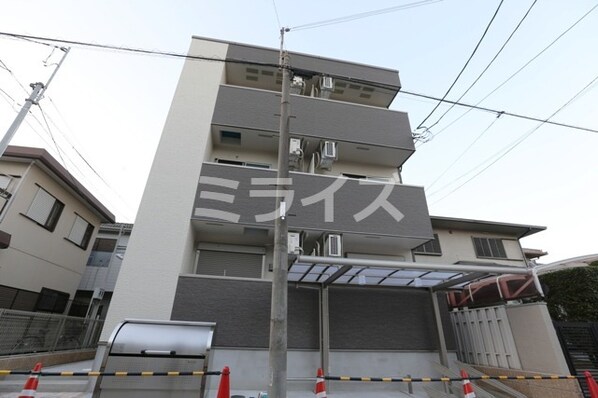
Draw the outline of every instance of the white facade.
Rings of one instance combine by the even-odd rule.
[[[10,179],[4,195],[0,217],[0,230],[10,235],[10,243],[7,248],[0,250],[0,282],[4,308],[35,310],[37,296],[45,287],[46,293],[59,295],[61,300],[73,298],[84,270],[94,237],[101,222],[113,220],[113,216],[97,201],[45,151],[33,148],[9,147],[0,161],[0,171],[4,179]]]

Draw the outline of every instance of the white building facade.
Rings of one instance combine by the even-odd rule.
[[[292,197],[288,196],[287,218],[295,251],[289,262],[288,357],[289,394],[310,392],[314,386],[299,379],[314,376],[317,368],[323,367],[328,374],[384,376],[437,374],[432,363],[454,361],[456,348],[443,291],[492,273],[529,272],[518,239],[543,227],[430,217],[423,188],[402,183],[399,170],[415,150],[407,113],[387,109],[400,89],[398,71],[300,54],[289,54],[293,73],[290,128],[291,146],[290,158]],[[281,81],[277,50],[194,37],[188,54],[193,58],[185,62],[158,148],[115,289],[101,339],[105,343],[118,322],[130,318],[217,322],[210,368],[230,366],[235,374],[232,389],[246,395],[267,390],[274,210],[273,179],[276,175]],[[406,389],[400,385],[369,386],[359,394]],[[438,257],[424,251],[436,234],[443,250]],[[338,385],[333,388],[357,391],[362,386]]]
[[[75,294],[100,223],[114,221],[114,216],[95,198],[44,149],[9,146],[0,160],[0,248],[0,308],[61,313],[68,311],[68,304]]]

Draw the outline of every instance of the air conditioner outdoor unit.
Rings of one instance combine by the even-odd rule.
[[[338,234],[330,234],[325,237],[324,243],[324,255],[331,257],[342,257],[342,236]]]
[[[302,252],[301,241],[301,234],[298,232],[288,232],[288,253],[295,254],[299,254]]]
[[[321,154],[322,159],[327,158],[333,159],[336,160],[337,158],[337,146],[335,142],[331,141],[324,141],[322,145]]]
[[[322,76],[320,79],[320,97],[323,98],[328,99],[332,93],[334,89],[334,80],[332,77],[326,76]]]
[[[299,76],[294,76],[291,82],[290,89],[290,93],[292,94],[296,94],[300,95],[303,94],[305,87],[305,83],[303,78]]]
[[[96,287],[94,290],[92,297],[92,301],[94,299],[102,300],[105,290],[102,288]]]
[[[289,155],[291,158],[294,157],[301,158],[303,153],[301,147],[301,139],[295,138],[290,138],[289,147]]]

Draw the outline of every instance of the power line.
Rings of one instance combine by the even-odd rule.
[[[443,99],[445,99],[457,82],[467,67],[469,63],[477,51],[488,31],[499,11],[504,1],[505,0],[501,0],[497,8],[482,35],[468,59],[455,79],[443,96],[441,101],[439,101],[429,114],[420,122],[416,130],[420,129],[422,126],[441,104]]]
[[[139,49],[78,41],[58,39],[53,38],[16,34],[12,33],[0,32],[0,36],[7,36],[15,38],[33,38],[37,40],[45,40],[51,42],[87,47],[113,50],[126,52],[139,53],[147,55],[155,55],[194,60],[254,65],[278,68],[282,66],[275,63],[267,63],[235,59],[226,59],[197,56],[183,54],[165,51]],[[497,115],[502,114],[513,117],[536,121],[545,121],[538,118],[494,109],[445,99],[401,89],[400,93],[427,99],[461,106],[493,113]],[[336,75],[334,74],[330,77],[346,80],[357,83],[366,84],[378,88],[392,90],[396,90],[395,86],[373,83],[366,80],[343,75]],[[563,127],[586,131],[598,134],[598,130],[569,124],[549,121],[544,122],[546,123]],[[304,74],[309,73],[318,74],[318,71],[290,67],[292,71]],[[574,25],[578,23],[598,6],[597,4],[579,20]],[[564,36],[564,33],[558,37]],[[571,30],[571,26],[567,31]]]
[[[456,101],[460,101],[474,86],[481,78],[494,62],[502,52],[506,46],[522,24],[527,17],[534,6],[537,2],[537,0],[534,0],[524,15],[509,36],[495,55],[478,76],[471,84],[461,95]],[[429,130],[436,126],[444,117],[448,113],[452,110],[455,105],[453,104],[430,126],[427,129]]]
[[[156,55],[184,59],[217,62],[232,63],[250,65],[271,67],[280,68],[281,66],[276,63],[268,63],[253,61],[225,58],[214,58],[166,51],[150,50],[144,49],[110,45],[78,41],[74,40],[60,39],[38,36],[18,34],[7,32],[0,32],[0,36],[5,36],[20,39],[44,40],[49,42],[65,44],[76,46],[89,47],[100,49],[128,52],[149,55]]]
[[[570,31],[582,21],[592,12],[597,8],[598,8],[598,4],[597,4],[589,10],[558,36],[538,53],[505,80],[499,85],[474,105],[477,106],[488,98],[505,85],[534,61],[555,44],[562,38]],[[435,137],[444,131],[466,115],[470,112],[475,108],[472,107],[461,115],[456,119],[436,133],[431,135],[430,139]]]
[[[312,29],[326,26],[348,22],[356,20],[389,13],[407,9],[414,8],[435,3],[442,1],[443,0],[425,0],[397,6],[389,7],[387,8],[354,14],[346,16],[300,25],[290,28],[293,31]]]
[[[278,26],[279,29],[283,28],[282,27],[280,20],[278,11],[276,3],[276,0],[272,0],[274,10]]]
[[[17,83],[23,90],[28,96],[30,94],[28,90],[25,87],[19,80],[13,72],[7,65],[6,63],[0,60],[1,65],[2,63],[2,68],[9,72],[9,73]]]
[[[496,114],[497,116],[502,115],[518,118],[526,120],[542,122],[548,124],[574,129],[595,133],[598,133],[598,130],[581,126],[558,122],[556,122],[545,119],[524,115],[506,111],[501,111],[494,109],[460,102],[452,101],[428,95],[405,90],[401,90],[400,93],[446,103],[460,106]]]
[[[425,187],[426,191],[432,188],[450,169],[469,151],[485,134],[485,133],[489,131],[499,119],[501,115],[499,115],[472,141],[466,149],[461,152],[449,166],[445,168],[443,172],[430,184]]]
[[[504,151],[500,156],[470,178],[458,186],[442,197],[431,204],[432,205],[436,204],[450,195],[480,175],[503,158],[514,149],[533,134],[549,120],[568,106],[578,98],[591,86],[598,81],[598,76],[596,76],[564,104],[551,114],[546,120],[541,122],[535,127],[513,142],[509,146],[505,147],[494,155],[489,158],[490,159],[495,156]]]

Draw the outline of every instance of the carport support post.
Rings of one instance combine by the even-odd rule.
[[[439,357],[441,365],[442,365],[448,368],[449,367],[447,350],[446,345],[443,328],[438,301],[438,293],[430,289],[430,293],[434,314],[436,325],[437,336],[439,345]]]
[[[329,332],[330,328],[329,317],[329,290],[327,286],[322,286],[320,290],[320,344],[321,366],[325,375],[329,375],[329,355],[330,343]]]

